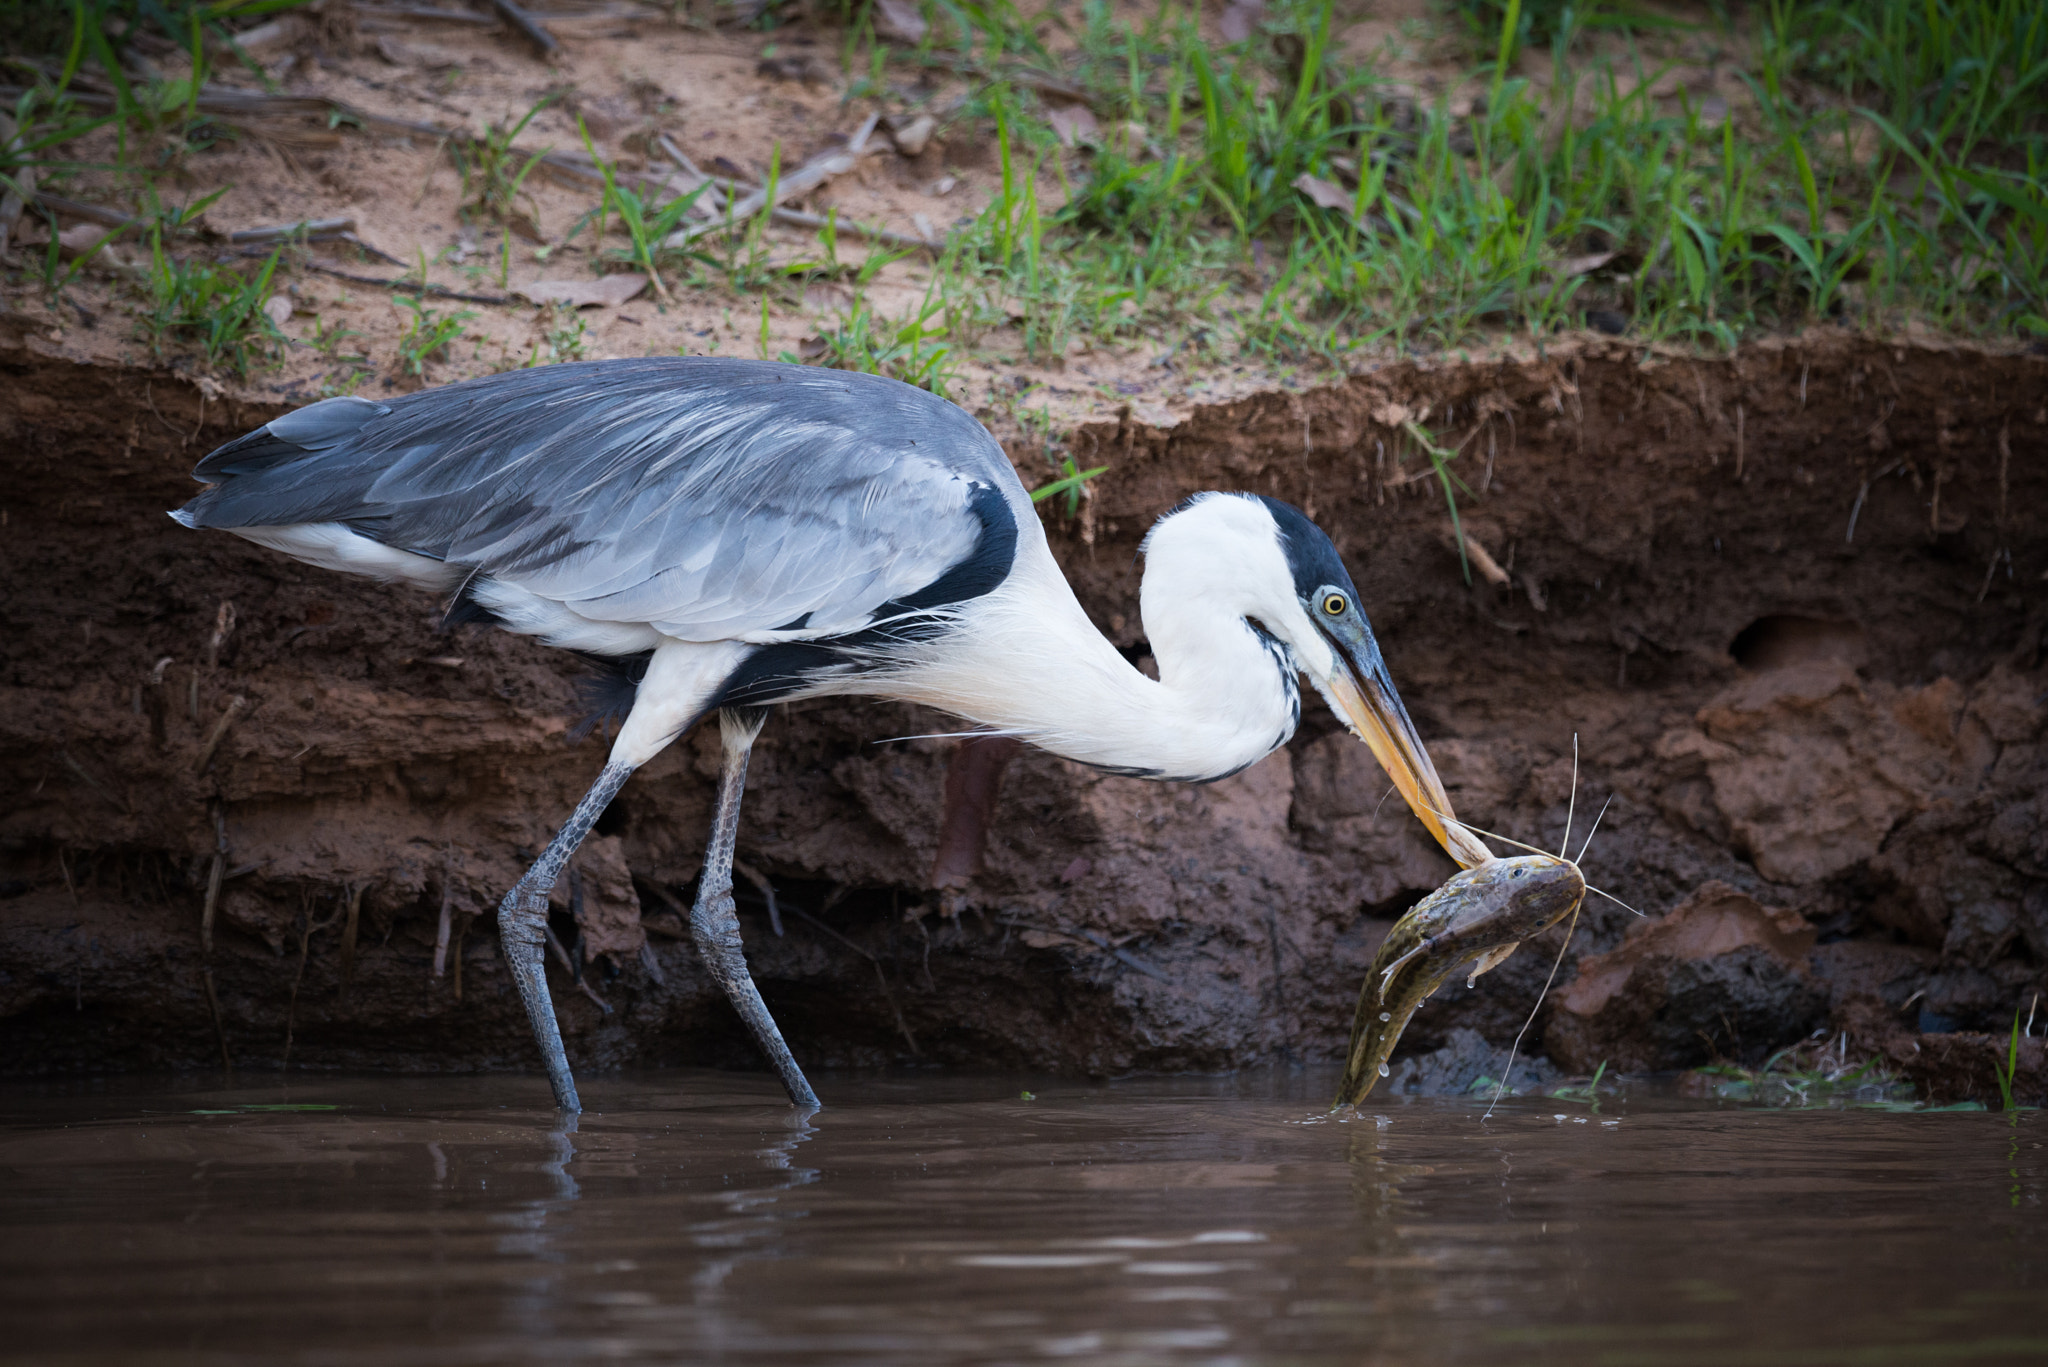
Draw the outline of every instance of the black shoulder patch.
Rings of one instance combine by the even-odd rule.
[[[1014,514],[999,489],[977,484],[968,505],[982,525],[980,535],[971,553],[924,588],[883,604],[867,626],[844,635],[766,645],[750,654],[728,678],[709,707],[763,706],[799,692],[816,676],[834,670],[874,668],[873,652],[895,646],[907,646],[946,630],[945,620],[914,615],[984,595],[1002,583],[1014,566],[1018,529]]]
[[[906,612],[924,610],[979,597],[991,591],[1009,575],[1014,563],[1018,531],[1014,513],[999,489],[978,483],[969,498],[969,509],[981,524],[980,536],[969,555],[923,589],[884,604],[876,611],[876,622]]]

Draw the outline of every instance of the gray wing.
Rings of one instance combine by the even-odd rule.
[[[976,493],[1028,513],[1029,501],[999,445],[955,405],[890,379],[805,367],[713,358],[650,358],[566,364],[493,376],[388,400],[333,399],[293,412],[208,455],[193,473],[211,486],[175,515],[189,526],[229,528],[336,522],[383,544],[477,570],[602,622],[644,622],[680,639],[709,640],[787,628],[809,635],[856,629],[887,604],[916,594],[974,555],[984,528]]]

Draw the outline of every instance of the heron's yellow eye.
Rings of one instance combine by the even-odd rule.
[[[1347,608],[1348,604],[1346,599],[1342,594],[1331,593],[1324,598],[1322,606],[1326,614],[1333,616],[1341,615]]]

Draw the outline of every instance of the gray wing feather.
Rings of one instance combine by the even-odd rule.
[[[971,417],[942,399],[882,377],[719,358],[650,358],[561,365],[494,376],[380,402],[343,397],[302,408],[207,456],[194,474],[212,485],[178,513],[188,525],[226,528],[338,521],[384,544],[470,567],[601,621],[646,622],[682,639],[718,639],[779,628],[809,615],[806,634],[858,628],[883,604],[923,588],[973,552],[981,527],[967,505],[975,484],[998,489],[1022,516],[1030,503],[1001,449]]]

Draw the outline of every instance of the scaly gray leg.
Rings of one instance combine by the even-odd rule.
[[[506,895],[499,908],[500,938],[547,1069],[557,1106],[573,1114],[581,1109],[545,978],[545,933],[549,893],[568,861],[603,811],[634,771],[631,765],[615,763],[609,764],[538,860]]]
[[[732,871],[739,814],[750,750],[766,718],[764,709],[721,709],[720,719],[723,759],[716,812],[690,922],[693,937],[713,976],[722,987],[779,1076],[794,1105],[816,1109],[820,1104],[794,1059],[751,978],[746,965],[732,890]]]

